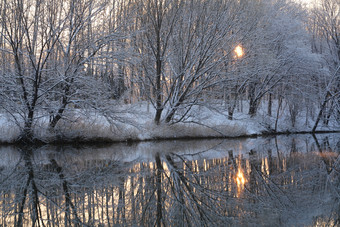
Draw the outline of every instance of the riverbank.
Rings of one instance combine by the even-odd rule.
[[[154,112],[145,104],[137,104],[127,106],[113,117],[104,116],[100,113],[88,112],[78,110],[70,111],[66,116],[65,120],[61,121],[53,131],[47,129],[48,118],[40,118],[34,126],[35,143],[105,143],[142,141],[165,140],[205,139],[216,138],[232,138],[251,137],[299,133],[311,133],[314,125],[314,119],[306,116],[303,112],[297,116],[293,125],[288,112],[284,110],[278,117],[275,113],[271,116],[260,110],[256,117],[252,117],[240,111],[235,113],[233,120],[228,120],[227,112],[217,111],[211,108],[198,107],[192,111],[194,113],[184,121],[176,124],[162,124],[156,125],[153,121]],[[10,144],[17,143],[20,137],[20,127],[8,115],[2,114],[0,117],[0,143],[5,144]],[[330,120],[327,125],[320,124],[315,133],[334,132],[340,132],[340,124],[334,120]]]

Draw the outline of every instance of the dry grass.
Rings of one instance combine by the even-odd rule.
[[[201,125],[192,123],[188,124],[182,123],[172,125],[167,125],[165,124],[161,125],[157,125],[151,124],[146,126],[145,130],[147,136],[144,135],[141,139],[145,138],[146,139],[151,139],[164,138],[168,139],[185,138],[199,138],[222,137],[234,137],[244,135],[247,133],[246,128],[234,124],[232,125]]]

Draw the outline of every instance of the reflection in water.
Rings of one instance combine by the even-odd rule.
[[[241,157],[239,157],[237,163],[237,172],[235,177],[235,181],[237,188],[237,197],[240,197],[241,193],[244,189],[245,183],[246,183],[246,179],[244,175],[244,172],[242,166],[242,162]]]
[[[3,158],[0,162],[0,226],[111,226],[115,225],[130,226],[245,226],[250,225],[275,226],[279,225],[332,226],[339,225],[340,202],[340,180],[339,135],[325,135],[321,138],[309,136],[293,137],[279,137],[272,139],[251,139],[242,141],[216,140],[185,142],[150,143],[131,146],[117,145],[105,148],[90,148],[76,149],[69,147],[54,148],[44,147],[36,149],[30,148],[3,148],[0,152]]]

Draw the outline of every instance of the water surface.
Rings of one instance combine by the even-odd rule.
[[[279,137],[233,140],[208,140],[151,142],[128,145],[120,144],[98,147],[91,146],[75,147],[70,146],[14,147],[8,146],[0,148],[0,226],[335,226],[340,225],[340,157],[340,134],[323,134],[318,136],[307,135],[277,136]]]

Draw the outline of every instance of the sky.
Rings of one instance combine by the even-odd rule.
[[[321,1],[319,0],[293,0],[296,2],[301,3],[307,6],[307,7],[311,7],[312,8],[315,4],[316,3]]]
[[[309,4],[315,1],[316,0],[295,0],[295,1],[303,3]]]
[[[304,3],[311,3],[313,1],[311,0],[296,0],[296,1]]]

